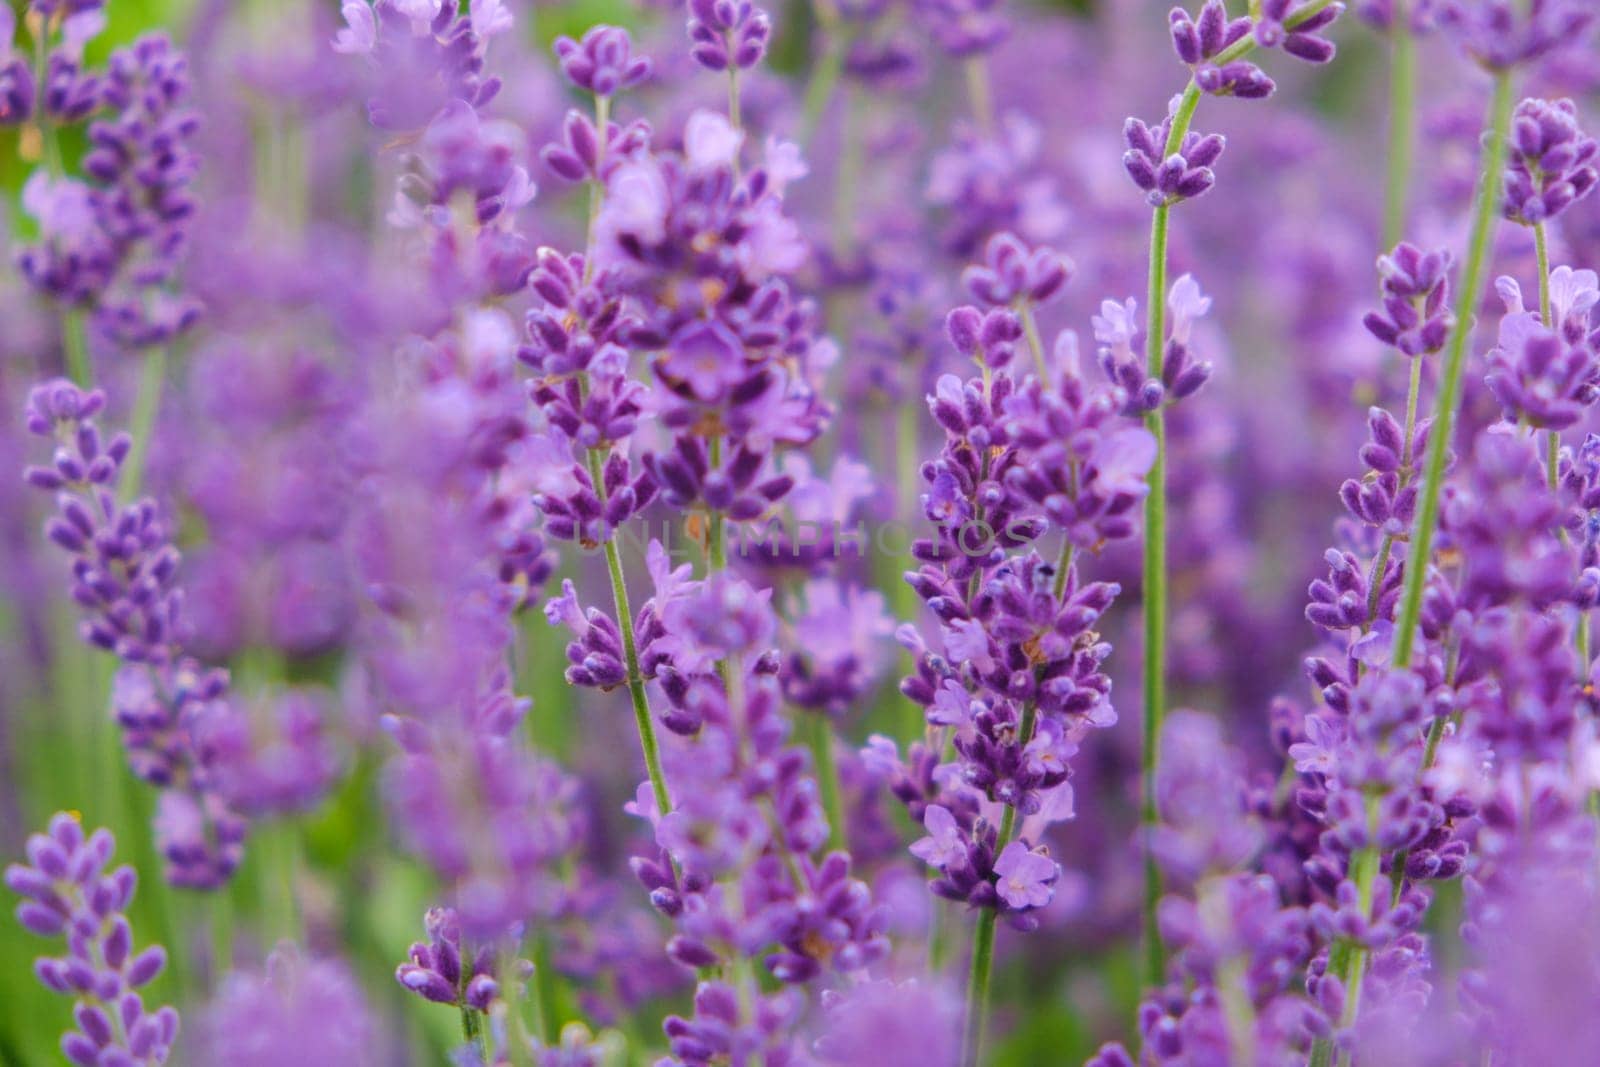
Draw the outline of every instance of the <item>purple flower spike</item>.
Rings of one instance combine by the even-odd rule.
[[[1437,23],[1470,56],[1489,70],[1503,70],[1535,61],[1563,49],[1579,50],[1587,46],[1588,34],[1596,19],[1596,10],[1590,0],[1443,0],[1437,10]]]
[[[167,525],[150,498],[119,506],[115,496],[116,480],[132,443],[125,433],[103,442],[93,418],[105,404],[102,392],[86,392],[59,378],[31,390],[24,420],[32,433],[58,442],[51,467],[29,467],[24,478],[30,485],[56,493],[57,515],[46,524],[46,537],[73,558],[71,596],[83,615],[79,633],[85,642],[124,661],[113,686],[112,706],[134,774],[164,791],[156,820],[156,833],[172,884],[212,889],[225,883],[240,862],[246,824],[219,787],[216,755],[200,738],[227,728],[227,672],[206,669],[184,652],[183,596],[177,582],[180,558]]]
[[[1384,296],[1382,310],[1367,313],[1363,321],[1368,331],[1384,343],[1411,357],[1439,352],[1443,347],[1455,322],[1448,305],[1448,278],[1451,260],[1448,250],[1425,252],[1413,245],[1403,242],[1377,261]]]
[[[1500,323],[1498,343],[1489,354],[1491,370],[1484,378],[1510,420],[1523,420],[1535,427],[1558,430],[1574,425],[1600,396],[1600,355],[1587,338],[1575,344],[1540,322],[1537,313],[1507,314]]]
[[[86,107],[75,108],[52,86],[45,105],[65,121],[80,121],[97,108],[107,109],[88,126],[89,150],[81,161],[86,182],[38,173],[27,183],[23,207],[38,220],[41,240],[22,249],[17,261],[31,285],[65,303],[89,307],[100,330],[120,344],[138,347],[168,343],[199,320],[199,303],[175,290],[195,204],[188,190],[200,166],[192,144],[199,130],[199,116],[190,108],[187,57],[162,34],[149,34],[112,54],[103,80],[94,87]],[[4,109],[4,74],[0,72],[0,109]]]
[[[115,847],[110,832],[101,828],[86,836],[76,816],[62,813],[52,817],[47,833],[34,834],[27,840],[28,863],[10,865],[4,873],[5,886],[25,899],[16,910],[19,923],[37,936],[65,938],[66,955],[35,960],[36,974],[49,989],[75,998],[78,1029],[63,1036],[61,1049],[74,1064],[125,1064],[131,1067],[149,1067],[166,1062],[178,1029],[178,1014],[170,1006],[148,1013],[136,990],[152,981],[164,968],[167,953],[158,945],[135,953],[126,913],[134,893],[137,877],[131,866],[105,871]]]
[[[350,969],[337,960],[308,958],[297,945],[286,941],[272,951],[260,972],[231,971],[198,1025],[197,1055],[204,1062],[239,1067],[258,1067],[297,1062],[373,1067],[383,1058],[377,1050],[382,1047],[374,1015]],[[325,1025],[328,1018],[338,1018],[339,1026]]]
[[[1023,301],[1036,305],[1047,303],[1058,295],[1069,279],[1073,268],[1070,260],[1049,248],[1030,249],[1012,233],[999,233],[990,239],[984,250],[984,262],[965,268],[961,281],[976,300],[991,307],[1007,306]]]
[[[1529,98],[1519,104],[1513,116],[1510,159],[1506,177],[1504,217],[1530,226],[1551,220],[1591,192],[1600,178],[1600,145],[1578,127],[1575,104],[1569,99],[1550,101]]]
[[[1229,20],[1223,0],[1207,0],[1196,20],[1182,8],[1174,8],[1168,17],[1174,47],[1180,59],[1192,68],[1196,86],[1211,95],[1258,99],[1268,97],[1275,89],[1275,85],[1258,66],[1247,61],[1235,60],[1219,65],[1211,61],[1218,55],[1250,34],[1251,19],[1244,16]]]
[[[691,44],[690,53],[697,63],[710,71],[746,70],[758,64],[765,55],[771,32],[771,21],[766,12],[747,0],[689,0],[687,29]]]
[[[1301,16],[1308,4],[1294,0],[1264,0],[1253,30],[1255,41],[1264,48],[1281,47],[1289,54],[1310,62],[1319,64],[1329,62],[1335,55],[1335,45],[1320,35],[1343,13],[1344,5],[1339,3],[1330,4],[1309,17]]]
[[[464,1010],[487,1014],[499,993],[495,977],[495,960],[491,946],[486,945],[470,950],[464,947],[459,917],[453,909],[435,906],[426,913],[424,924],[429,940],[412,944],[408,954],[408,962],[397,967],[396,978],[400,985],[429,1001],[460,1007]]]
[[[1155,206],[1170,205],[1199,196],[1209,190],[1215,182],[1213,167],[1225,147],[1225,139],[1219,134],[1202,135],[1193,131],[1186,133],[1177,151],[1167,156],[1166,149],[1171,121],[1170,116],[1154,129],[1136,118],[1129,118],[1124,127],[1124,139],[1128,149],[1123,156],[1123,167],[1137,186],[1146,192],[1148,201]]]
[[[627,30],[615,26],[597,25],[588,30],[579,42],[565,36],[558,37],[552,46],[563,74],[573,85],[602,97],[608,97],[618,92],[636,87],[648,78],[652,70],[651,60],[646,57],[632,55],[632,39]]]

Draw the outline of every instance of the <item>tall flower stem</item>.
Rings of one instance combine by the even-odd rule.
[[[1399,623],[1396,631],[1392,660],[1397,667],[1409,666],[1413,652],[1427,567],[1439,517],[1441,488],[1461,395],[1467,348],[1473,328],[1473,310],[1482,293],[1501,190],[1513,96],[1510,72],[1496,73],[1483,170],[1479,179],[1467,260],[1458,302],[1455,325],[1448,346],[1430,432],[1425,477],[1420,496],[1416,524],[1411,537]]]
[[[1554,330],[1558,328],[1553,319],[1549,277],[1550,265],[1547,231],[1543,221],[1533,224],[1536,254],[1540,315],[1541,321],[1546,327]],[[1560,437],[1559,430],[1548,430],[1546,445],[1546,469],[1548,485],[1554,490],[1558,480]]]
[[[976,122],[981,132],[987,134],[993,131],[996,119],[992,86],[985,57],[979,54],[968,57],[964,62],[964,71],[970,105]]]
[[[1390,118],[1387,173],[1385,190],[1383,239],[1385,248],[1392,249],[1404,238],[1415,144],[1416,112],[1416,39],[1406,20],[1406,0],[1394,0],[1390,34],[1392,47],[1390,89]],[[1410,358],[1403,441],[1403,477],[1409,481],[1412,462],[1412,443],[1420,400],[1422,377],[1422,356]],[[1381,579],[1387,569],[1395,541],[1394,534],[1386,534],[1371,573],[1367,617],[1375,620],[1381,592]]]
[[[627,683],[636,722],[637,731],[658,813],[665,814],[673,810],[661,762],[659,746],[640,668],[632,612],[616,540],[613,536],[605,541],[603,548],[612,590],[618,625],[622,637]],[[604,500],[603,462],[598,448],[588,452],[588,463],[596,493]]]
[[[966,1012],[963,1033],[962,1067],[977,1067],[982,1051],[986,1028],[998,909],[994,906],[980,909],[975,930],[966,1001]],[[1005,805],[993,850],[997,857],[1010,842],[1015,831],[1016,807]],[[1032,737],[1037,713],[1036,705],[1031,700],[1024,705],[1017,743],[1025,746]]]
[[[1441,488],[1461,395],[1466,352],[1473,328],[1473,310],[1482,293],[1499,202],[1513,102],[1510,72],[1498,71],[1495,76],[1486,147],[1475,200],[1466,267],[1457,300],[1455,323],[1448,345],[1429,440],[1426,469],[1406,565],[1400,615],[1391,658],[1397,668],[1409,667],[1414,651],[1423,590],[1439,516]],[[1346,944],[1336,946],[1330,957],[1329,973],[1341,981],[1347,994],[1344,1024],[1354,1023],[1359,1005],[1359,989],[1366,960],[1365,951]],[[1371,907],[1372,885],[1379,871],[1376,850],[1364,849],[1352,856],[1350,873],[1364,911]],[[1333,1048],[1329,1039],[1319,1039],[1312,1049],[1312,1067],[1323,1067],[1332,1062]]]
[[[1384,246],[1391,248],[1404,237],[1415,142],[1416,93],[1416,39],[1406,22],[1406,0],[1394,0],[1390,33],[1392,48],[1390,79],[1390,120],[1384,219]]]
[[[803,100],[802,114],[797,139],[802,148],[808,147],[832,99],[840,80],[848,42],[842,35],[839,16],[832,0],[817,0],[815,7],[818,28],[825,38],[822,50],[807,82]]]
[[[829,822],[828,849],[833,850],[846,849],[845,819],[839,770],[833,747],[834,733],[829,715],[821,710],[801,713],[801,721],[806,725],[809,735],[808,740],[813,753],[822,803]]]
[[[1164,411],[1159,407],[1145,414],[1145,427],[1156,441],[1156,455],[1148,475],[1149,490],[1144,503],[1143,604],[1143,708],[1141,764],[1141,829],[1147,839],[1158,819],[1155,795],[1157,744],[1165,711],[1165,670],[1168,603],[1166,533],[1166,436]],[[1147,358],[1150,374],[1159,378],[1164,327],[1169,205],[1157,206],[1152,221],[1147,308]],[[1157,909],[1162,890],[1160,873],[1146,841],[1144,852],[1143,926],[1145,939],[1147,985],[1159,986],[1164,972],[1164,952],[1157,926]],[[1184,98],[1190,117],[1198,96]],[[1174,122],[1174,135],[1181,144],[1182,135]]]
[[[121,494],[125,502],[137,497],[142,487],[144,471],[156,418],[159,408],[168,355],[166,347],[161,346],[152,349],[144,358],[129,427],[133,444],[124,471]]]
[[[1157,762],[1157,740],[1164,717],[1166,701],[1165,673],[1168,603],[1166,536],[1166,441],[1164,412],[1159,408],[1145,415],[1145,426],[1155,439],[1157,450],[1147,481],[1149,488],[1144,507],[1145,537],[1142,580],[1144,603],[1144,642],[1141,783],[1141,833],[1146,840],[1157,820],[1154,785]],[[1152,220],[1148,279],[1146,336],[1147,374],[1160,379],[1165,336],[1165,302],[1170,204],[1156,205]],[[1148,848],[1144,848],[1144,916],[1146,980],[1150,986],[1159,985],[1164,975],[1165,955],[1156,924],[1156,912],[1161,894],[1160,873]],[[1173,114],[1164,156],[1177,154],[1191,126],[1202,94],[1198,85],[1191,78]],[[1253,34],[1245,36],[1213,58],[1215,65],[1223,66],[1253,52],[1258,45]],[[1329,6],[1334,0],[1312,0],[1284,22],[1291,31]]]

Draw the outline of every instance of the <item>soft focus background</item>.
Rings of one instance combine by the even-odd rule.
[[[186,45],[202,123],[196,218],[183,277],[206,313],[172,348],[145,481],[178,520],[196,655],[230,669],[245,695],[291,681],[316,696],[331,774],[326,797],[257,829],[240,875],[217,896],[166,887],[151,842],[152,793],[127,773],[105,711],[113,666],[73,638],[61,556],[38,535],[49,500],[21,486],[20,469],[39,458],[18,419],[28,386],[61,367],[55,314],[8,269],[0,272],[0,857],[18,856],[26,833],[63,808],[116,831],[120,855],[143,875],[132,917],[140,940],[165,942],[175,961],[147,998],[199,1005],[214,988],[218,945],[249,965],[287,935],[348,962],[378,1018],[382,1063],[441,1062],[458,1035],[456,1016],[408,997],[393,976],[439,887],[402,846],[380,792],[391,745],[349,664],[363,593],[345,557],[356,521],[342,476],[351,452],[371,447],[353,421],[372,367],[403,343],[429,283],[385,232],[395,179],[415,145],[387,140],[365,120],[369,73],[331,48],[339,5],[299,0],[111,0],[107,29],[88,45],[91,64],[152,27]],[[1359,324],[1375,292],[1372,263],[1382,246],[1387,47],[1357,17],[1335,27],[1340,57],[1327,69],[1272,63],[1280,92],[1268,107],[1207,100],[1203,125],[1230,138],[1217,187],[1174,224],[1173,275],[1193,271],[1214,303],[1201,344],[1218,369],[1207,391],[1172,417],[1173,703],[1214,712],[1268,781],[1282,765],[1267,745],[1273,695],[1306,691],[1300,661],[1316,638],[1302,611],[1373,403],[1404,397],[1403,370]],[[1124,117],[1157,117],[1182,83],[1159,0],[1018,5],[1015,31],[989,64],[1006,150],[978,159],[948,153],[969,120],[968,85],[908,23],[904,76],[841,85],[822,111],[790,204],[818,255],[801,274],[821,300],[840,354],[827,382],[840,413],[816,455],[859,458],[872,481],[861,514],[916,524],[911,464],[937,439],[917,398],[958,361],[938,330],[963,266],[999,227],[1066,253],[1077,267],[1066,295],[1040,312],[1046,338],[1071,327],[1092,354],[1090,319],[1103,300],[1143,295],[1149,212],[1120,169]],[[1137,1000],[1137,608],[1116,607],[1109,622],[1118,724],[1084,747],[1074,774],[1077,814],[1048,840],[1066,875],[1037,936],[999,935],[994,1063],[1078,1063],[1104,1040],[1129,1035]],[[649,954],[654,921],[623,866],[638,829],[622,809],[641,775],[625,693],[571,689],[562,679],[564,634],[534,605],[521,613],[514,690],[533,701],[526,729],[577,778],[569,803],[586,819],[582,856],[611,897],[540,944],[575,980],[540,1009],[628,1034],[632,1061],[653,1062],[659,1019],[685,996],[686,978]],[[658,75],[619,101],[620,114],[675,128],[691,107],[719,102],[724,85],[687,68],[680,9],[602,1],[514,6],[516,30],[496,42],[492,68],[506,80],[495,113],[520,129],[539,192],[523,227],[537,243],[580,243],[584,194],[548,175],[536,157],[574,101],[550,57],[550,41],[602,21],[631,27]],[[1409,236],[1423,246],[1459,245],[1488,81],[1436,38],[1421,42],[1421,138]],[[903,666],[884,614],[908,620],[916,611],[892,558],[871,561],[886,608],[858,607],[823,625],[850,625],[876,691],[839,722],[853,743],[878,732],[905,737],[918,717],[894,689]],[[0,921],[0,1065],[54,1063],[66,1008],[31,975],[37,939]],[[808,77],[815,17],[805,2],[778,3],[770,64],[743,87],[751,127],[794,137],[803,124],[799,94],[780,85]],[[8,250],[36,233],[20,198],[37,150],[1,128],[0,181]],[[1600,117],[1600,60],[1592,52],[1544,69],[1526,94],[1573,95],[1592,130]],[[905,902],[896,936],[925,937],[927,896],[912,865],[886,863],[871,875],[880,898]],[[1562,217],[1556,262],[1600,264],[1600,195]],[[113,425],[126,425],[142,362],[103,348],[93,354]],[[1495,271],[1534,276],[1528,231],[1503,226]],[[577,574],[595,602],[600,560],[564,550],[556,579]],[[1137,605],[1137,545],[1101,561]],[[1497,407],[1470,375],[1466,422],[1491,422]],[[909,841],[898,811],[873,817]],[[642,576],[642,545],[631,539],[624,556]],[[1454,922],[1448,888],[1434,921]]]

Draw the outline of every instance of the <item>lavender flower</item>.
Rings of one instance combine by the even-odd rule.
[[[1402,242],[1390,253],[1378,259],[1378,268],[1384,294],[1382,311],[1368,312],[1363,321],[1368,331],[1384,343],[1412,358],[1442,350],[1455,321],[1447,305],[1450,254],[1443,250],[1425,253],[1414,245]]]
[[[1557,216],[1593,189],[1600,174],[1596,167],[1600,146],[1578,127],[1575,105],[1568,98],[1553,102],[1527,98],[1519,104],[1513,116],[1510,162],[1506,179],[1505,217],[1527,225],[1537,225]]]
[[[700,66],[713,71],[746,71],[760,62],[765,55],[771,32],[771,24],[768,14],[748,0],[690,0],[687,29],[691,42],[691,55]]]
[[[1307,17],[1305,13],[1310,4],[1293,0],[1265,0],[1252,29],[1255,40],[1264,48],[1281,47],[1286,53],[1309,62],[1318,64],[1330,62],[1336,53],[1333,43],[1320,36],[1342,13],[1344,5],[1336,3],[1325,6]]]
[[[1168,153],[1169,133],[1172,119],[1170,115],[1160,124],[1151,128],[1137,118],[1128,119],[1122,131],[1128,149],[1122,158],[1124,168],[1152,205],[1173,204],[1199,196],[1209,190],[1215,182],[1213,167],[1225,147],[1225,138],[1216,134],[1202,135],[1191,130],[1185,133],[1175,152]]]
[[[423,921],[429,940],[412,944],[408,954],[409,961],[396,969],[396,979],[405,988],[431,1002],[461,1007],[463,1011],[486,1013],[498,995],[498,984],[494,975],[494,960],[491,946],[485,945],[465,955],[458,915],[450,908],[432,908]]]
[[[1535,0],[1524,10],[1509,0],[1443,0],[1437,11],[1437,22],[1469,56],[1490,70],[1501,70],[1536,61],[1560,49],[1583,43],[1593,22],[1594,12],[1581,0]]]
[[[224,1067],[262,1067],[298,1057],[310,1063],[372,1064],[381,1061],[380,1042],[375,1020],[352,973],[339,961],[307,958],[299,947],[286,941],[270,954],[261,973],[232,972],[200,1020],[198,1041],[207,1062]]]
[[[137,875],[128,865],[106,872],[115,845],[111,834],[102,828],[87,836],[75,816],[63,813],[53,817],[47,833],[34,834],[27,840],[28,864],[13,864],[5,870],[5,885],[26,899],[17,909],[18,922],[37,936],[66,938],[67,955],[39,958],[34,965],[39,980],[51,990],[74,999],[76,1028],[63,1036],[60,1048],[69,1062],[83,1067],[112,1063],[147,1066],[166,1062],[178,1029],[178,1014],[169,1006],[149,1013],[137,990],[155,978],[166,965],[166,951],[156,945],[135,954],[131,928],[125,915],[134,893]]]
[[[1174,47],[1180,59],[1192,68],[1195,84],[1211,95],[1258,99],[1268,97],[1275,89],[1275,85],[1257,65],[1244,60],[1234,60],[1219,66],[1212,62],[1213,58],[1250,34],[1253,23],[1247,15],[1229,20],[1223,0],[1206,0],[1197,19],[1193,19],[1184,8],[1173,8],[1169,20]],[[1129,137],[1130,146],[1138,150]]]
[[[563,74],[574,85],[604,98],[620,91],[636,87],[648,78],[652,68],[651,61],[646,57],[632,55],[632,39],[626,30],[611,26],[599,25],[590,28],[579,42],[565,36],[558,37],[553,46]]]
[[[164,790],[156,822],[158,840],[173,884],[212,889],[226,882],[240,861],[245,824],[219,789],[216,769],[197,738],[226,713],[227,672],[206,669],[182,652],[182,595],[176,584],[179,555],[151,499],[119,507],[113,492],[120,467],[132,445],[124,433],[103,444],[94,418],[106,404],[103,392],[85,392],[63,379],[34,387],[29,396],[26,423],[31,433],[53,439],[57,446],[51,467],[30,467],[24,477],[35,488],[57,492],[58,515],[47,524],[46,537],[73,557],[72,599],[86,615],[79,632],[85,642],[123,660],[111,702],[135,774]]]
[[[39,220],[42,240],[19,253],[21,271],[35,287],[69,304],[92,306],[100,329],[122,344],[136,346],[164,344],[193,325],[199,314],[198,304],[174,290],[194,204],[188,192],[199,164],[190,144],[198,128],[198,116],[186,105],[189,89],[186,58],[162,35],[150,35],[112,54],[106,74],[90,98],[111,113],[90,123],[91,149],[81,164],[90,184],[39,172],[30,180],[26,208]]]
[[[1194,394],[1210,379],[1212,364],[1194,360],[1190,346],[1194,324],[1210,311],[1211,299],[1203,295],[1192,275],[1183,275],[1172,284],[1168,297],[1168,334],[1163,351],[1161,379],[1146,377],[1143,355],[1142,328],[1135,299],[1129,298],[1120,305],[1110,300],[1101,302],[1101,314],[1093,319],[1095,338],[1100,344],[1099,361],[1105,376],[1122,389],[1124,414],[1135,414],[1174,404]]]

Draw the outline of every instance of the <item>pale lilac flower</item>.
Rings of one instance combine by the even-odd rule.
[[[962,869],[967,863],[968,848],[965,837],[950,811],[945,807],[935,804],[928,807],[924,815],[924,826],[929,835],[910,845],[911,853],[928,864],[942,871]]]
[[[1011,841],[1003,850],[993,866],[997,876],[996,891],[1007,904],[1016,909],[1044,907],[1053,897],[1053,886],[1061,875],[1060,865],[1020,841]]]

